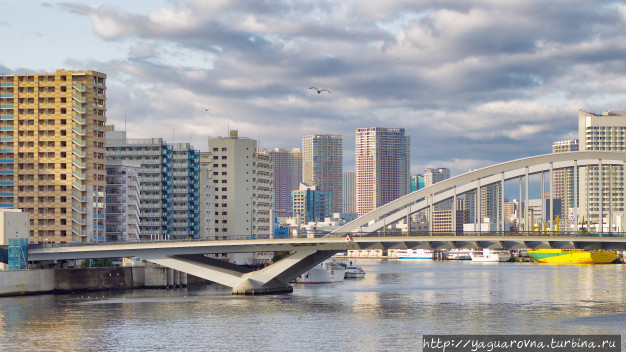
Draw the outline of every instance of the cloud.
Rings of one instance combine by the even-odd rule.
[[[354,130],[359,127],[404,127],[411,136],[413,173],[422,172],[426,166],[447,166],[458,171],[550,151],[553,140],[576,137],[578,109],[600,110],[626,108],[626,39],[626,11],[624,5],[599,5],[580,0],[565,3],[470,1],[455,2],[423,1],[318,1],[314,2],[202,1],[176,0],[167,7],[136,13],[114,7],[64,3],[62,9],[91,20],[95,36],[127,48],[126,55],[109,61],[79,60],[82,68],[86,63],[109,74],[109,119],[119,124],[124,110],[137,120],[129,125],[129,135],[168,136],[173,128],[187,130],[195,140],[226,133],[227,126],[240,129],[240,135],[255,138],[260,134],[263,147],[299,147],[302,135],[310,133],[335,133],[344,135],[344,168],[353,169]],[[332,94],[318,95],[307,90],[311,85],[331,89]],[[208,117],[201,106],[212,107]]]

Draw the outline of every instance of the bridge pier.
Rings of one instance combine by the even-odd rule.
[[[255,271],[249,268],[222,261],[199,254],[154,257],[144,256],[145,260],[170,268],[167,276],[168,286],[175,283],[171,269],[194,275],[232,288],[232,295],[261,295],[266,294],[289,293],[293,292],[293,288],[290,284],[296,277],[334,255],[340,250],[320,250],[310,247],[299,248],[299,249],[276,263],[262,269]]]

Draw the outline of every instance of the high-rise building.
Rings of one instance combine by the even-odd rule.
[[[425,179],[424,175],[419,174],[411,176],[410,188],[410,192],[413,192],[417,190],[421,189],[425,187]]]
[[[209,152],[212,162],[212,177],[216,190],[215,194],[216,204],[216,237],[221,240],[238,239],[244,239],[260,236],[267,236],[272,234],[273,176],[273,170],[270,156],[257,153],[257,144],[256,140],[237,136],[239,131],[231,130],[229,137],[218,137],[208,141]]]
[[[356,171],[344,171],[342,176],[343,208],[342,212],[356,214]]]
[[[623,182],[621,178],[623,167],[619,166],[602,166],[602,171],[598,165],[579,168],[579,220],[584,218],[598,224],[601,213],[604,224],[610,223],[615,225],[615,219],[607,218],[610,213],[624,213]],[[626,111],[607,111],[599,115],[579,110],[579,147],[581,151],[626,151]]]
[[[340,213],[342,209],[342,139],[341,135],[318,134],[308,135],[303,137],[302,142],[303,174],[302,183],[312,186],[319,186],[321,190],[325,190],[332,191],[332,206],[333,212]]]
[[[270,155],[273,166],[274,209],[274,217],[292,217],[292,201],[291,194],[293,190],[298,190],[302,179],[302,153],[299,148],[295,148],[289,151],[283,148],[276,148],[273,150],[264,150],[258,151],[262,154]]]
[[[575,187],[574,168],[559,169],[553,170],[553,199],[561,199],[562,208],[561,210],[561,214],[568,214],[568,208],[575,208],[579,205],[574,204],[576,198],[574,193],[576,189]],[[554,141],[552,148],[552,152],[555,153],[570,152],[579,150],[579,140],[575,139],[570,140]],[[560,219],[564,221],[568,219]]]
[[[424,175],[424,186],[427,187],[431,186],[434,184],[444,180],[450,178],[450,170],[447,168],[426,168]]]
[[[139,163],[121,160],[112,160],[108,158],[106,166],[106,242],[140,241],[140,187],[138,175],[138,171],[141,166]]]
[[[326,217],[332,217],[331,202],[331,191],[322,191],[319,186],[310,186],[305,184],[301,184],[298,190],[292,192],[294,218],[295,216],[299,224],[304,225],[308,224],[309,222],[324,221]]]
[[[383,128],[373,127],[371,128],[357,128],[356,133],[356,164],[357,212],[359,216],[363,215],[408,193],[409,189],[410,161],[410,139],[403,128]]]
[[[200,222],[198,238],[202,239],[211,240],[215,239],[215,230],[216,226],[215,222],[216,218],[215,211],[215,185],[211,177],[211,170],[204,165],[202,157],[210,153],[204,153],[200,152],[200,163],[199,180],[200,213],[199,218]]]
[[[173,175],[172,164],[173,147],[160,138],[126,139],[126,131],[114,131],[112,126],[108,126],[106,147],[108,160],[120,160],[138,162],[141,166],[138,172],[140,185],[140,237],[145,240],[170,239],[173,235],[173,190],[172,179]]]
[[[174,143],[172,153],[172,186],[173,190],[172,209],[172,236],[179,239],[190,238],[196,238],[199,234],[200,217],[199,174],[199,151],[194,149],[189,143]]]
[[[58,70],[54,73],[0,75],[0,208],[20,208],[29,214],[31,222],[29,240],[33,243],[52,242],[61,243],[105,240],[105,165],[106,75],[95,71],[74,71]]]

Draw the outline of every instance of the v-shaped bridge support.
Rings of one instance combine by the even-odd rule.
[[[249,268],[207,257],[201,254],[177,255],[151,258],[147,257],[141,258],[148,261],[227,286],[233,289],[232,293],[238,295],[252,295],[282,293],[288,293],[293,291],[290,282],[300,275],[337,253],[337,250],[318,250],[311,248],[301,248],[279,261],[263,269],[254,271]]]

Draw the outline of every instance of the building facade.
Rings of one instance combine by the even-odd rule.
[[[332,217],[332,211],[331,207],[332,201],[332,195],[331,191],[327,191],[321,190],[319,186],[310,186],[305,184],[301,184],[298,190],[292,192],[294,215],[297,219],[297,223],[304,226],[310,222],[323,222],[328,217]]]
[[[299,186],[302,181],[302,153],[299,148],[295,148],[290,151],[283,148],[276,148],[273,150],[262,150],[259,152],[270,156],[273,164],[273,178],[274,200],[274,217],[292,217],[292,200],[291,195],[293,190],[298,190]]]
[[[599,223],[601,216],[604,224],[615,224],[615,215],[623,215],[624,209],[624,202],[623,193],[624,187],[622,177],[623,167],[617,166],[591,166],[579,169],[579,221],[585,220],[594,223]],[[579,110],[579,150],[584,151],[626,151],[626,111],[607,111],[600,114],[591,113]]]
[[[138,172],[140,185],[140,220],[141,238],[146,240],[167,239],[172,239],[173,231],[173,161],[173,148],[161,138],[127,139],[125,131],[114,131],[110,125],[107,134],[107,158],[114,160],[120,160],[138,162],[141,166]]]
[[[553,195],[554,199],[560,199],[562,205],[561,214],[566,214],[570,213],[567,209],[577,208],[579,204],[575,204],[576,199],[575,194],[576,187],[575,186],[574,167],[570,168],[553,170]],[[577,151],[579,150],[579,140],[575,139],[570,140],[555,141],[552,146],[552,152],[557,153]],[[574,219],[561,219],[569,222]]]
[[[115,160],[107,159],[106,168],[106,242],[140,241],[140,187],[138,175],[138,171],[141,166],[139,163],[121,160]]]
[[[199,173],[199,151],[194,149],[189,143],[176,143],[172,145],[172,186],[173,190],[172,209],[172,237],[176,239],[195,238],[199,236],[200,218],[200,201],[199,188],[200,184]]]
[[[319,186],[321,190],[332,191],[332,206],[333,212],[342,213],[342,135],[317,134],[309,135],[303,137],[302,141],[303,173],[302,182],[311,186]]]
[[[54,73],[0,75],[0,208],[22,208],[30,217],[30,230],[29,239],[30,243],[54,242],[58,243],[81,242],[105,240],[105,169],[106,75],[95,71],[74,71],[58,70]]]
[[[342,178],[342,188],[343,196],[342,194],[343,208],[343,213],[347,213],[356,214],[356,171],[344,171]]]
[[[410,158],[410,139],[403,128],[374,128],[357,128],[356,133],[356,182],[357,214],[361,216],[404,195],[409,192]]]
[[[431,186],[434,184],[447,179],[450,178],[450,170],[447,168],[426,168],[424,175],[424,186],[427,187]]]
[[[218,137],[214,139],[209,139],[208,144],[211,163],[212,177],[215,187],[216,230],[215,237],[220,240],[242,239],[267,236],[271,235],[273,226],[272,218],[273,198],[273,170],[270,156],[257,153],[257,144],[255,140],[239,137],[237,130],[231,130],[229,137]]]

